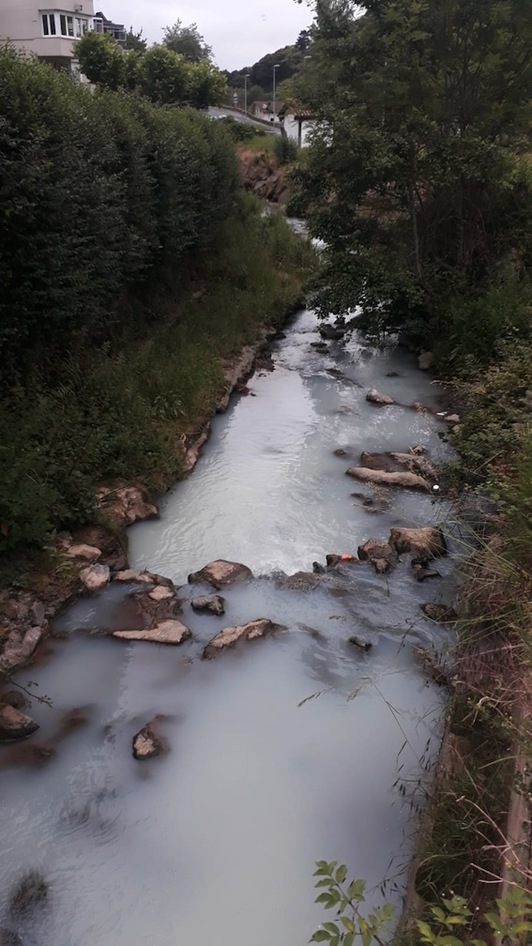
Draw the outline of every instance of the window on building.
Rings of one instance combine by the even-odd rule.
[[[61,35],[67,37],[74,37],[74,17],[68,15],[60,14],[60,19]]]
[[[75,37],[79,38],[85,35],[88,31],[88,20],[85,18],[75,17]]]
[[[104,32],[103,25],[103,21],[100,19],[95,18],[93,21],[93,30],[98,33],[102,33]]]
[[[42,16],[42,28],[44,36],[56,36],[56,28],[55,13],[43,13]]]

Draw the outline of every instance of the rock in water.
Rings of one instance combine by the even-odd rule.
[[[133,755],[138,760],[144,760],[155,757],[169,750],[167,742],[161,734],[157,725],[158,721],[156,717],[145,725],[133,738],[132,743]]]
[[[277,630],[283,629],[283,627],[274,623],[268,619],[257,619],[241,626],[225,628],[210,641],[206,646],[203,652],[203,658],[209,659],[214,657],[222,650],[234,646],[239,640],[251,640],[265,636]]]
[[[447,548],[445,538],[441,529],[433,527],[425,527],[423,528],[393,528],[390,533],[389,544],[399,555],[410,552],[427,559],[444,556],[447,552]]]
[[[193,609],[200,612],[205,611],[217,616],[222,616],[225,612],[225,600],[222,596],[216,595],[210,596],[202,596],[191,600],[191,605]]]
[[[22,940],[13,932],[4,928],[0,928],[0,946],[23,946]]]
[[[378,406],[384,406],[393,405],[397,402],[390,396],[377,391],[376,389],[372,389],[367,393],[366,397],[366,401],[367,401]]]
[[[29,736],[37,730],[39,726],[33,719],[9,704],[0,705],[0,741],[14,741],[24,739]]]
[[[188,577],[188,582],[192,584],[209,583],[218,590],[225,586],[239,582],[247,581],[253,578],[253,573],[248,567],[242,564],[223,560],[216,560],[204,566],[199,572],[191,573]]]
[[[167,620],[155,625],[154,627],[142,630],[114,631],[113,637],[130,641],[141,641],[167,645],[177,646],[191,637],[191,630],[178,620]]]
[[[108,584],[111,578],[109,565],[95,564],[82,569],[79,574],[80,579],[88,591],[95,592],[100,590]]]
[[[364,467],[352,467],[345,472],[349,475],[362,482],[368,482],[383,486],[400,487],[413,489],[430,490],[429,483],[422,477],[416,474],[409,472],[390,472],[368,469]]]
[[[370,561],[374,566],[377,573],[381,574],[387,572],[396,564],[398,559],[395,551],[390,544],[377,539],[369,539],[362,545],[358,547],[358,555],[361,561]]]

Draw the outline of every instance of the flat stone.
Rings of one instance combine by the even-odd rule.
[[[284,590],[301,591],[307,591],[312,590],[319,586],[321,582],[319,574],[312,572],[307,572],[299,571],[292,575],[282,579],[279,583],[280,588]]]
[[[175,594],[172,589],[165,586],[156,586],[153,590],[149,592],[148,596],[151,600],[156,601],[161,601],[166,599],[173,598]]]
[[[404,488],[417,489],[429,491],[430,487],[426,479],[418,475],[411,472],[390,472],[378,470],[373,470],[362,467],[352,467],[346,471],[348,475],[362,482],[369,482],[379,485],[400,488]]]
[[[67,555],[74,558],[80,558],[89,562],[95,562],[100,557],[102,553],[100,549],[86,544],[78,544],[72,545],[65,551]]]
[[[44,632],[42,627],[33,626],[24,631],[14,630],[9,635],[4,645],[4,649],[0,659],[0,669],[10,671],[23,665],[28,661],[43,638]]]
[[[122,525],[127,525],[147,519],[158,518],[159,512],[156,506],[150,503],[144,490],[134,486],[114,488],[102,487],[97,494],[97,501],[100,508],[112,520]]]
[[[266,636],[277,630],[283,629],[280,625],[274,624],[270,619],[257,619],[244,625],[235,627],[228,627],[219,632],[205,647],[203,653],[203,658],[209,659],[214,657],[222,650],[233,646],[241,640],[251,640]]]
[[[111,575],[109,566],[100,564],[94,564],[80,570],[79,577],[84,586],[90,591],[93,592],[100,590],[110,582]]]
[[[199,612],[203,612],[205,611],[217,616],[222,616],[225,612],[225,600],[222,596],[216,595],[210,596],[203,596],[195,598],[191,600],[191,605],[193,609]]]
[[[176,646],[182,643],[191,637],[191,630],[178,620],[168,620],[160,623],[151,628],[145,629],[117,631],[113,632],[114,637],[130,641],[138,641],[151,642],[159,644]]]
[[[459,415],[455,413],[456,414],[446,414],[443,418],[444,421],[450,424],[455,425],[460,424],[461,419]]]
[[[390,396],[380,392],[375,389],[371,389],[366,395],[366,401],[367,401],[378,406],[386,406],[393,405],[397,402]]]
[[[136,759],[141,761],[156,757],[163,753],[168,751],[168,745],[166,741],[159,731],[157,724],[157,717],[143,727],[133,738],[132,743],[133,755]]]
[[[0,706],[0,741],[14,741],[26,738],[37,730],[39,726],[33,719],[7,703]]]
[[[410,552],[428,559],[442,556],[447,554],[447,547],[444,535],[441,529],[433,527],[425,527],[421,528],[395,528],[390,531],[389,544],[399,555]]]
[[[141,571],[134,569],[128,569],[117,572],[113,577],[113,580],[124,582],[135,582],[140,583],[153,584],[153,576],[149,573],[145,571]]]
[[[253,573],[248,567],[242,564],[224,560],[216,560],[204,566],[199,572],[191,573],[188,577],[188,582],[192,584],[209,583],[218,590],[225,586],[239,582],[247,581],[253,578]]]

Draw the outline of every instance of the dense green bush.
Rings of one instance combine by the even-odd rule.
[[[132,286],[155,277],[156,268],[171,261],[174,265],[215,238],[233,203],[237,184],[237,170],[233,149],[223,130],[193,110],[157,107],[123,92],[92,93],[45,65],[24,59],[6,47],[0,51],[0,209],[3,225],[0,241],[0,351],[4,384],[25,383],[37,371],[41,379],[57,376],[61,359],[114,338],[120,318],[118,302]]]
[[[298,154],[298,147],[295,141],[291,140],[284,134],[283,134],[275,138],[274,145],[274,154],[279,164],[283,165],[295,161]]]

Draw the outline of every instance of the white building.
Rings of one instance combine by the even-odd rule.
[[[296,142],[299,148],[308,146],[308,137],[314,126],[311,112],[301,109],[295,110],[291,109],[287,109],[284,114],[283,123],[284,130],[288,138]]]
[[[102,16],[94,16],[94,0],[83,0],[79,2],[72,0],[56,0],[49,6],[44,6],[37,0],[0,0],[0,43],[11,42],[13,46],[28,53],[33,54],[57,68],[77,73],[75,61],[75,49],[77,40],[90,30],[105,32]]]

